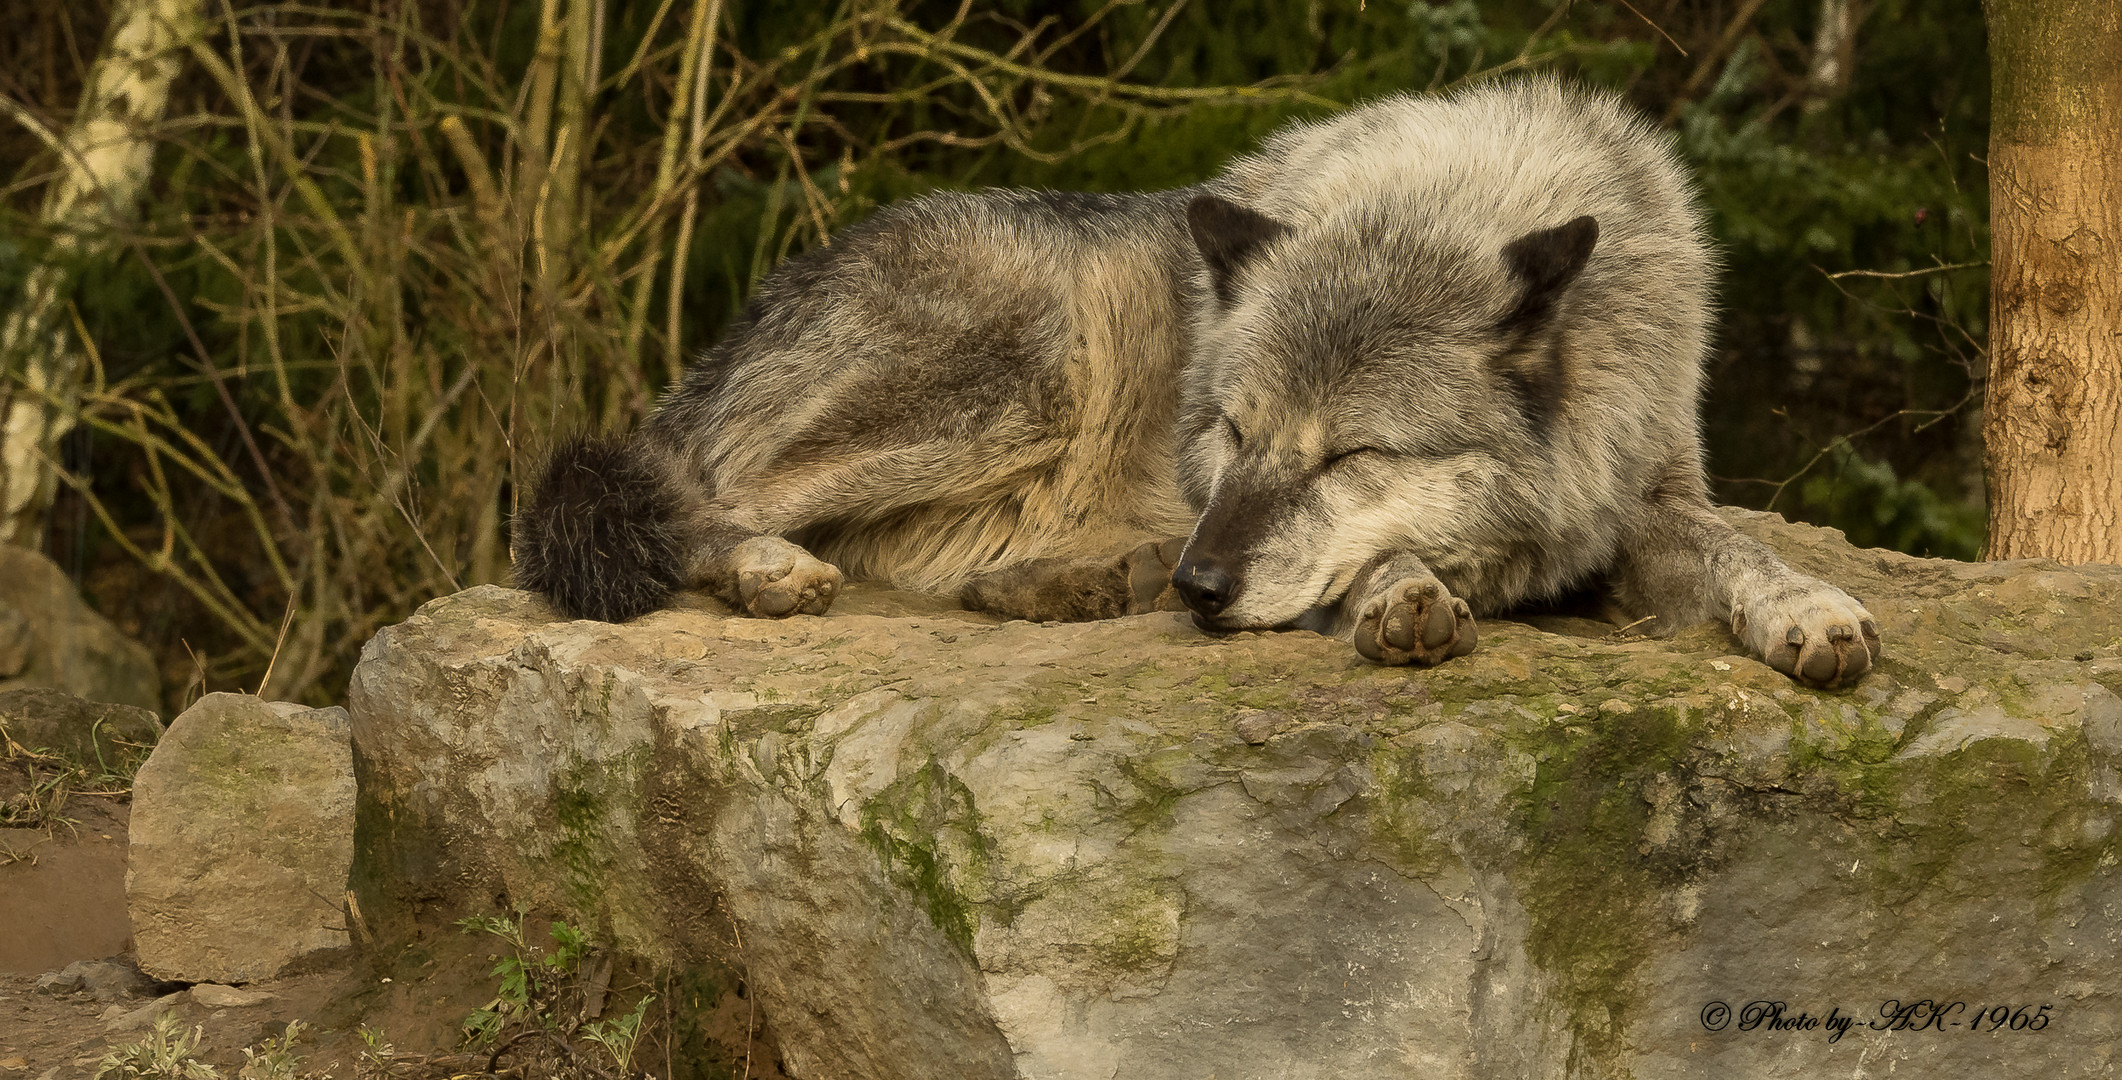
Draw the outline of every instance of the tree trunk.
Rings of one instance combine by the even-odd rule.
[[[1993,261],[1989,375],[1984,428],[1989,502],[1988,558],[2047,556],[2069,563],[2122,562],[2122,7],[2109,0],[1986,0],[1993,82],[1990,166]]]
[[[1857,19],[1852,0],[1821,0],[1812,51],[1806,79],[1806,111],[1820,111],[1847,92],[1854,63],[1855,32]]]
[[[50,138],[59,151],[58,177],[50,184],[40,218],[52,230],[53,242],[45,260],[32,270],[0,336],[0,543],[41,548],[55,486],[57,445],[75,421],[82,367],[65,312],[73,276],[108,252],[113,225],[131,211],[150,174],[153,145],[150,133],[166,109],[169,87],[181,67],[185,46],[201,29],[201,0],[116,0],[105,45],[90,74],[72,124],[62,137]]]

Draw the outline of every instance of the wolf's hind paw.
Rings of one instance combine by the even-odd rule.
[[[1762,598],[1743,606],[1733,615],[1733,630],[1762,661],[1806,685],[1822,688],[1847,687],[1862,679],[1880,653],[1881,643],[1876,621],[1862,605],[1837,588],[1815,581],[1810,588]]]
[[[1355,629],[1354,642],[1359,653],[1373,662],[1390,665],[1414,663],[1429,666],[1473,651],[1479,636],[1470,608],[1464,600],[1450,595],[1436,579],[1410,579],[1399,581],[1365,603]]]
[[[829,609],[844,579],[839,569],[812,556],[797,545],[775,537],[758,537],[740,544],[735,553],[736,606],[753,617],[780,618],[795,614],[823,615]]]

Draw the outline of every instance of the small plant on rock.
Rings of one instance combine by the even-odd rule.
[[[600,977],[585,977],[580,966],[595,950],[586,933],[558,920],[551,925],[552,949],[533,944],[524,930],[525,912],[513,916],[475,915],[458,923],[466,932],[491,934],[510,944],[510,954],[498,956],[490,974],[500,980],[495,997],[462,1021],[467,1043],[489,1049],[488,1072],[495,1071],[504,1055],[541,1060],[542,1069],[523,1062],[525,1075],[613,1077],[639,1077],[633,1063],[654,994],[643,997],[629,1014],[604,1020],[593,1019],[603,1003],[608,964]]]
[[[620,1075],[632,1076],[632,1060],[642,1034],[647,1008],[656,998],[653,994],[642,997],[633,1011],[625,1016],[603,1021],[591,1021],[582,1026],[582,1038],[601,1045],[616,1064]]]

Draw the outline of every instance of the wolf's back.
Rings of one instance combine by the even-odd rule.
[[[513,571],[518,587],[540,592],[567,616],[621,623],[664,606],[683,584],[684,545],[680,525],[681,500],[658,463],[630,440],[577,439],[560,446],[548,461],[528,505],[516,517],[513,528]]]
[[[1488,230],[1509,240],[1534,223],[1574,211],[1599,215],[1602,245],[1643,232],[1667,232],[1675,239],[1704,239],[1707,231],[1671,137],[1614,94],[1548,77],[1492,82],[1443,95],[1390,95],[1327,119],[1289,124],[1266,139],[1258,150],[1232,162],[1211,187],[1270,216],[1298,225],[1354,210],[1391,211],[1413,226],[1430,219],[1464,231]]]

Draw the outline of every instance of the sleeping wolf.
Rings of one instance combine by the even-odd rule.
[[[1341,636],[1373,662],[1432,664],[1474,648],[1477,618],[1602,581],[1621,609],[1665,629],[1721,618],[1766,662],[1810,685],[1846,685],[1863,676],[1879,649],[1873,617],[1840,589],[1797,573],[1711,512],[1696,417],[1715,266],[1688,183],[1665,138],[1612,97],[1549,80],[1526,80],[1437,97],[1391,97],[1320,123],[1291,125],[1201,187],[1129,196],[1012,191],[932,195],[884,210],[771,274],[742,318],[626,442],[572,444],[557,452],[517,529],[516,575],[566,613],[618,622],[658,608],[680,587],[703,586],[752,616],[825,613],[845,575],[960,595],[969,606],[1032,619],[1092,619],[1184,605],[1207,631],[1300,627]]]

